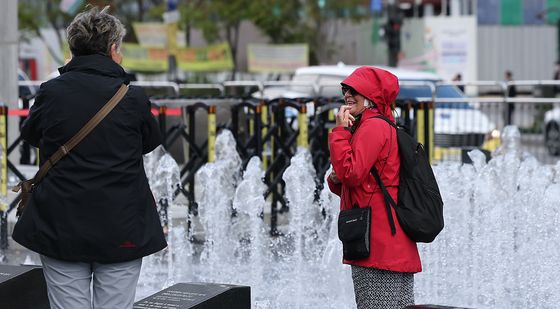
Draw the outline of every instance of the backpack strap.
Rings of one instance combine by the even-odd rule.
[[[388,192],[387,189],[382,181],[380,176],[377,170],[373,164],[370,172],[375,178],[383,193],[385,202],[386,209],[388,217],[392,235],[396,235],[396,229],[393,216],[392,215],[391,206],[396,209],[396,204],[395,202]],[[379,118],[384,120],[396,129],[398,129],[398,126],[386,117],[383,115],[374,116],[369,118]]]
[[[370,173],[374,176],[382,191],[384,196],[385,204],[388,217],[392,235],[396,235],[396,229],[394,221],[391,210],[391,206],[393,206],[393,208],[396,208],[396,204],[395,202],[388,192],[379,175],[375,166],[372,166],[371,170],[370,168]]]
[[[383,115],[379,115],[377,116],[373,116],[369,118],[377,118],[385,120],[385,121],[396,129],[398,129],[398,126],[392,121],[385,116]]]

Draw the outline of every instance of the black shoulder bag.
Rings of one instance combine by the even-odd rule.
[[[371,213],[371,207],[360,208],[357,204],[354,204],[353,208],[345,210],[341,210],[338,219],[338,236],[343,245],[343,257],[347,260],[356,260],[369,257],[370,253],[370,235]]]

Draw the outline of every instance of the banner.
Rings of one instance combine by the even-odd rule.
[[[546,15],[548,23],[552,24],[556,24],[557,22],[560,17],[560,0],[547,0],[546,5],[546,11],[547,15]]]
[[[123,57],[122,66],[128,70],[142,72],[164,72],[168,70],[168,54],[165,48],[155,47],[143,47],[137,44],[123,43],[121,49]]]
[[[307,44],[281,44],[277,45],[257,44],[249,44],[247,54],[248,52],[248,68],[249,72],[256,73],[281,72],[279,73],[290,72],[295,72],[296,68],[307,66],[309,65],[309,52]]]
[[[233,60],[228,43],[223,43],[206,47],[188,48],[178,48],[177,58],[178,67],[185,71],[191,71],[202,72],[231,70],[233,67]],[[121,49],[123,56],[122,66],[128,70],[142,72],[164,72],[168,70],[168,49],[159,47],[144,47],[137,44],[133,44],[123,43]]]
[[[457,73],[461,74],[464,80],[477,80],[477,28],[475,16],[459,16],[457,17],[426,17],[424,20],[424,39],[425,43],[424,52],[434,58],[435,72],[445,80],[451,80]]]
[[[154,22],[136,22],[132,24],[133,30],[137,38],[140,45],[146,47],[166,47],[169,32],[169,28],[167,24]],[[185,32],[176,30],[176,43],[178,47],[185,47],[186,45]]]
[[[222,44],[212,45],[207,47],[187,48],[179,48],[176,56],[179,68],[185,71],[194,71],[198,72],[231,70],[234,66],[232,54],[228,44],[226,43],[220,43]]]
[[[519,25],[523,24],[523,0],[502,0],[500,10],[501,8],[501,25]]]

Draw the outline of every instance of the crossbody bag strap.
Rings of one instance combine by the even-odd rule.
[[[36,186],[46,175],[49,170],[61,159],[65,156],[90,133],[113,109],[122,99],[128,91],[128,87],[126,84],[122,84],[118,90],[108,102],[67,142],[63,145],[43,164],[35,175],[32,182]],[[16,193],[20,190],[19,186],[13,189]]]

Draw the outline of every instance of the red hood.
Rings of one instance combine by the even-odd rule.
[[[357,69],[341,82],[341,84],[349,86],[354,89],[369,100],[376,104],[381,113],[390,119],[394,120],[390,107],[390,106],[396,98],[399,92],[398,78],[388,71],[374,67],[368,66],[364,66]]]

